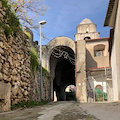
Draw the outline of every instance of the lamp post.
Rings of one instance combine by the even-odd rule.
[[[41,95],[40,93],[41,97],[41,100],[43,100],[43,87],[42,74],[42,25],[46,24],[46,21],[42,20],[44,21],[40,21],[39,23],[40,27],[40,91]]]

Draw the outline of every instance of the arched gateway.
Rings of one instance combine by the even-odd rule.
[[[54,39],[49,43],[49,46],[53,45],[52,46],[52,50],[50,47],[50,51],[49,55],[50,55],[49,61],[50,69],[50,73],[54,78],[53,83],[54,99],[55,101],[55,99],[60,100],[66,100],[66,96],[65,91],[66,86],[71,85],[69,84],[74,84],[75,86],[75,48],[74,41],[69,38],[65,37],[58,37]],[[54,45],[52,44],[57,43]]]
[[[67,37],[57,37],[55,38],[49,42],[47,46],[43,46],[43,66],[47,68],[50,72],[51,78],[51,99],[63,100],[66,100],[65,90],[67,86],[71,85],[71,84],[76,86],[76,97],[78,101],[82,102],[86,102],[86,90],[85,79],[86,75],[85,70],[85,41],[81,40],[83,41],[76,42],[71,39]],[[79,51],[77,54],[77,49],[79,49]],[[77,47],[77,44],[79,44],[79,47]]]

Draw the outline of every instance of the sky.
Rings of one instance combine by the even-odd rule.
[[[104,27],[104,22],[106,14],[109,1],[110,0],[44,0],[44,4],[48,6],[48,8],[46,14],[43,16],[41,16],[39,21],[44,20],[47,22],[42,28],[42,32],[43,32],[47,39],[45,40],[42,39],[42,44],[45,45],[49,42],[56,37],[61,36],[65,36],[75,40],[74,36],[76,33],[76,29],[77,25],[79,25],[82,20],[86,18],[90,19],[91,21],[97,25],[97,31],[100,32],[100,37],[109,37],[109,27]],[[39,35],[35,33],[34,34],[34,41],[36,41],[36,39],[39,43]]]

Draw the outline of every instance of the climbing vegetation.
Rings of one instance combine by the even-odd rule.
[[[40,69],[40,64],[38,60],[38,56],[36,51],[34,47],[31,47],[30,56],[30,63],[31,69],[34,74],[35,71],[39,71]]]
[[[21,108],[19,107],[24,108],[28,108],[38,106],[44,105],[48,103],[48,101],[46,100],[42,101],[41,102],[39,101],[28,101],[24,102],[26,101],[18,102],[18,103],[11,106],[11,110],[13,110],[17,108]]]
[[[0,22],[0,28],[3,28],[4,32],[7,38],[8,37],[11,35],[17,36],[16,35],[17,33],[20,29],[20,24],[19,20],[13,12],[12,13],[11,7],[8,3],[7,0],[1,0],[3,8],[4,8],[4,11],[3,18],[0,18],[1,19]]]
[[[31,47],[30,56],[30,62],[31,70],[33,73],[33,74],[37,71],[41,72],[40,71],[40,63],[38,59],[38,55],[34,47]],[[46,74],[46,75],[50,73],[46,70],[48,69],[42,68],[44,74]]]
[[[28,39],[31,39],[31,34],[28,32],[24,31],[25,34],[27,35]]]

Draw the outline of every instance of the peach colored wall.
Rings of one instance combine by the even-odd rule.
[[[85,69],[91,68],[106,67],[110,66],[109,65],[109,60],[108,45],[108,40],[106,39],[107,40],[102,40],[92,41],[86,42],[86,66],[87,68]],[[100,44],[105,45],[105,49],[104,52],[103,57],[95,57],[94,54],[94,46],[99,45]]]
[[[112,74],[113,82],[113,87],[114,97],[114,101],[116,101],[120,100],[120,0],[118,0],[118,3],[117,5],[117,2],[116,0],[116,3],[114,6],[114,10],[116,6],[117,8],[117,6],[118,5],[117,12],[115,20],[114,33],[113,43],[111,57]]]

